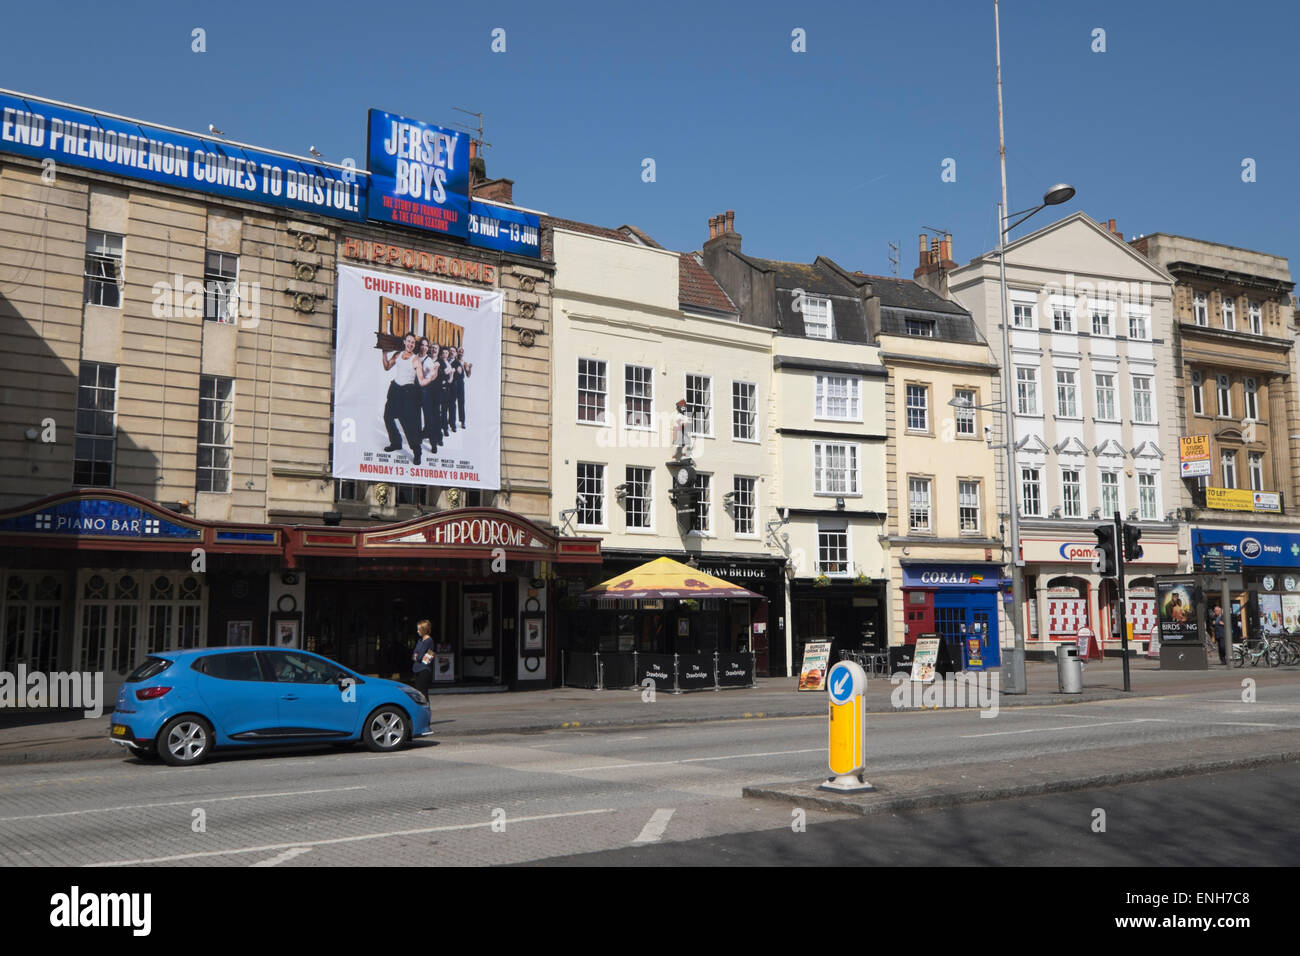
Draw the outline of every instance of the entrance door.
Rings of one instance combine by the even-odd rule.
[[[728,650],[750,650],[751,618],[750,606],[740,602],[732,602],[729,607],[729,616],[731,627],[731,636]]]
[[[1001,667],[999,640],[997,632],[996,595],[935,593],[934,602],[935,631],[946,643],[953,662],[969,669],[987,669]],[[977,641],[975,659],[981,663],[972,664],[971,641]]]

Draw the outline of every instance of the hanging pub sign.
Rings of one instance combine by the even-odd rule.
[[[369,112],[367,156],[370,179],[366,215],[375,221],[419,228],[444,235],[466,238],[469,228],[469,137],[465,134],[372,108]]]
[[[1200,587],[1193,578],[1156,578],[1156,600],[1160,639],[1161,643],[1184,641],[1199,643],[1202,639],[1200,622],[1203,609],[1203,599]]]

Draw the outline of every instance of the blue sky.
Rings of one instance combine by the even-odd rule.
[[[995,245],[999,187],[992,0],[809,2],[500,3],[316,4],[137,2],[110,5],[74,0],[55,4],[10,4],[0,86],[186,129],[215,124],[240,142],[301,153],[314,144],[330,160],[364,162],[366,109],[373,106],[436,123],[465,122],[455,106],[486,113],[488,175],[514,178],[516,203],[557,215],[612,226],[633,222],[670,248],[699,249],[711,215],[733,208],[747,253],[806,262],[820,254],[871,273],[889,274],[888,242],[900,243],[902,275],[911,276],[922,226],[950,230],[961,263]],[[1069,181],[1080,191],[1069,205],[1038,214],[1033,228],[1079,209],[1125,233],[1171,232],[1297,258],[1300,254],[1300,170],[1295,103],[1294,45],[1300,10],[1291,3],[1205,0],[1058,2],[1005,1],[1001,6],[1009,191],[1012,210],[1033,205],[1050,184]],[[192,53],[191,29],[205,29],[207,53]],[[806,30],[807,53],[791,51],[794,29]],[[505,53],[491,52],[493,29],[505,29]],[[1256,182],[1241,181],[1245,158],[1256,160]],[[641,181],[644,158],[655,160],[656,182]],[[955,159],[956,182],[941,182],[943,162]],[[1105,30],[1105,52],[1092,52],[1096,28]]]

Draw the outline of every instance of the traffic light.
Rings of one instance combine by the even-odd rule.
[[[1104,576],[1114,576],[1117,570],[1115,531],[1113,523],[1095,527],[1094,532],[1097,539],[1096,551],[1097,555],[1092,566],[1093,571]]]
[[[1127,523],[1124,527],[1124,557],[1126,561],[1135,561],[1141,558],[1144,552],[1140,544],[1142,533],[1140,529]]]

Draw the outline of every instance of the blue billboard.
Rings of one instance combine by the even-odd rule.
[[[540,259],[540,227],[538,215],[489,203],[470,200],[468,238],[471,245]]]
[[[365,218],[365,176],[351,169],[340,169],[198,135],[160,128],[117,117],[54,104],[0,90],[0,150],[40,160],[150,181],[154,183],[358,222]]]
[[[1192,543],[1194,564],[1199,567],[1205,564],[1206,552],[1212,549],[1232,557],[1239,557],[1243,569],[1251,566],[1300,569],[1300,533],[1196,528],[1192,532]]]
[[[371,108],[369,112],[367,153],[370,176],[367,211],[368,218],[380,222],[413,227],[466,239],[469,227],[469,137],[465,134]]]

